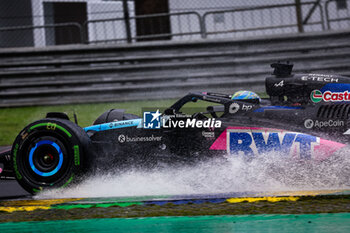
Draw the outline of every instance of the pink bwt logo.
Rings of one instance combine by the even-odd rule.
[[[321,138],[306,134],[276,129],[263,128],[243,127],[228,127],[215,141],[210,148],[212,150],[226,150],[229,155],[257,156],[266,153],[273,152],[277,152],[283,156],[290,157],[294,157],[302,159],[311,159],[322,160],[330,156],[345,145],[343,144],[327,140]]]

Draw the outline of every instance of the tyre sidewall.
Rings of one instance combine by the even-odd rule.
[[[88,167],[87,154],[87,147],[89,144],[89,138],[81,128],[72,122],[62,119],[49,119],[49,118],[34,122],[23,129],[20,134],[16,138],[12,148],[12,161],[16,179],[23,188],[30,193],[35,193],[45,189],[64,187],[73,182],[79,180],[83,173],[87,171]],[[30,165],[29,159],[31,151],[35,150],[35,144],[42,141],[46,141],[48,140],[53,141],[61,149],[63,161],[61,166],[57,172],[53,175],[46,177],[37,174]]]

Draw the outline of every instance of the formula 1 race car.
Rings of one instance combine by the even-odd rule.
[[[45,119],[39,120],[28,125],[19,133],[11,148],[0,154],[0,172],[2,177],[15,177],[23,188],[33,194],[45,189],[63,187],[81,180],[87,174],[117,169],[126,169],[130,166],[156,166],[161,163],[182,163],[191,164],[200,160],[220,156],[239,156],[250,159],[265,153],[275,152],[285,157],[301,160],[325,160],[346,147],[350,141],[349,119],[350,113],[350,78],[336,75],[320,74],[292,74],[293,65],[288,63],[275,63],[270,66],[274,68],[273,74],[266,78],[266,91],[270,98],[261,99],[257,94],[247,91],[241,91],[231,95],[205,92],[188,94],[168,108],[163,110],[157,109],[145,111],[141,117],[127,113],[119,109],[112,109],[99,116],[92,126],[82,128],[70,120],[66,114],[54,112],[48,113]],[[186,105],[194,102],[209,103],[205,110],[192,113],[185,113]]]

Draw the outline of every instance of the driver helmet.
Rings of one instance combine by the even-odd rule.
[[[233,100],[257,100],[259,103],[261,99],[255,92],[249,91],[238,91],[234,93],[231,98]]]

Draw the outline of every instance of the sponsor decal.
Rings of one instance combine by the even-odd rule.
[[[133,126],[134,124],[134,122],[132,121],[117,121],[113,122],[110,122],[109,124],[109,128],[120,128],[122,126]]]
[[[299,133],[289,132],[268,131],[254,130],[250,131],[242,130],[244,131],[228,130],[228,139],[227,150],[229,154],[233,154],[256,155],[262,154],[274,151],[282,153],[284,155],[291,155],[295,154],[301,158],[305,158],[308,159],[312,157],[311,153],[313,152],[312,146],[319,144],[317,137]]]
[[[118,136],[118,140],[120,143],[124,143],[126,140],[126,139],[125,135],[122,134]]]
[[[161,114],[158,109],[156,112],[144,112],[143,115],[143,124],[145,129],[160,129],[161,127]]]
[[[275,83],[274,86],[277,87],[283,87],[284,85],[284,80],[280,81],[279,83]]]
[[[310,129],[314,126],[314,123],[312,119],[309,119],[305,120],[304,124],[305,128]]]
[[[101,132],[99,131],[113,130],[115,129],[133,127],[142,128],[142,119],[134,119],[132,120],[117,121],[115,122],[106,123],[90,126],[86,127],[85,126],[84,131],[88,132],[91,131]]]
[[[320,90],[315,90],[311,92],[310,97],[313,102],[316,103],[320,102],[322,99],[323,98],[322,93]]]
[[[252,105],[247,105],[243,104],[242,106],[242,110],[246,111],[250,111],[253,107]]]
[[[323,93],[323,100],[326,102],[334,102],[349,101],[350,99],[350,93],[347,91],[341,92],[337,92],[327,91]]]
[[[346,135],[350,135],[350,129],[349,129],[342,134]]]
[[[227,94],[215,93],[206,93],[209,95],[213,95],[217,97],[227,98],[229,96]]]
[[[304,123],[305,128],[310,129],[314,127],[316,128],[331,127],[341,127],[345,125],[344,121],[338,120],[332,120],[332,119],[324,121],[315,120],[315,121],[311,119],[306,119]]]
[[[305,76],[300,77],[302,81],[310,81],[327,82],[339,82],[339,79],[334,77],[333,75],[314,74],[309,74]]]
[[[137,136],[129,137],[128,135],[124,135],[122,134],[118,136],[118,140],[120,143],[137,142],[158,142],[162,140],[162,136],[154,136],[153,134],[150,136]]]
[[[240,107],[241,106],[237,103],[232,103],[229,107],[229,113],[232,114],[237,113],[239,111]]]
[[[334,142],[310,135],[296,132],[287,131],[276,129],[248,127],[227,127],[224,131],[215,141],[211,146],[209,150],[226,150],[229,155],[257,156],[259,155],[275,151],[281,156],[305,159],[311,159],[322,160],[328,158],[335,152],[347,145],[340,143]]]
[[[283,109],[285,110],[289,109],[290,110],[301,109],[301,107],[297,107],[293,106],[294,107],[286,106],[269,106],[265,107],[262,107],[255,110],[253,111],[256,112],[264,112],[266,110],[279,110]]]
[[[212,102],[221,103],[221,100],[217,98],[205,96],[203,96],[203,100],[211,101]]]
[[[215,137],[215,133],[214,132],[210,132],[202,131],[202,135],[203,137],[210,138]]]
[[[313,92],[312,90],[310,97],[313,102],[317,103],[321,101],[322,100],[326,102],[335,102],[350,101],[350,94],[347,90],[342,92],[338,92],[326,91],[322,94],[323,93],[319,90],[314,90]]]

